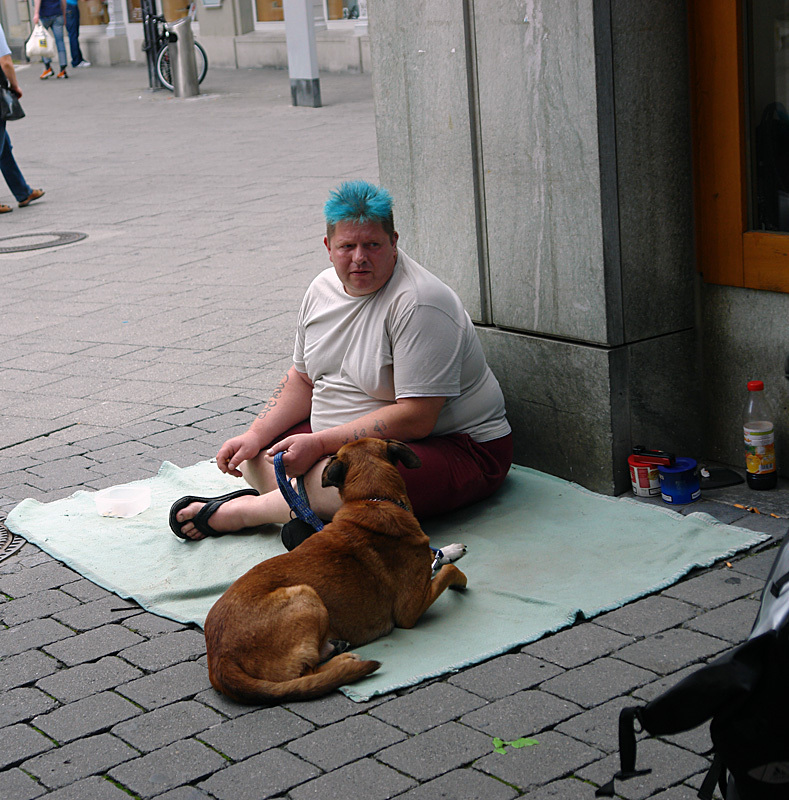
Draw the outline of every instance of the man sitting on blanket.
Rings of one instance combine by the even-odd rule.
[[[320,273],[308,288],[299,312],[293,364],[247,432],[225,441],[216,457],[220,471],[244,478],[257,492],[232,493],[217,499],[183,498],[172,507],[171,526],[178,537],[196,540],[290,520],[290,508],[277,487],[272,458],[281,451],[288,477],[303,476],[310,507],[321,518],[329,521],[341,504],[337,488],[321,486],[321,475],[328,456],[337,452],[343,444],[365,436],[406,441],[423,462],[419,469],[401,470],[416,517],[423,519],[457,509],[490,496],[502,483],[512,462],[512,437],[499,384],[488,366],[472,322],[455,292],[398,248],[390,194],[384,189],[362,181],[344,183],[332,192],[324,208],[327,227],[324,242],[333,266]]]

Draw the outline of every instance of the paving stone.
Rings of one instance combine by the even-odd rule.
[[[33,724],[60,743],[67,742],[105,730],[121,721],[142,713],[140,709],[127,700],[112,692],[103,692],[63,706],[45,715],[35,717]]]
[[[523,648],[522,652],[568,669],[587,663],[595,658],[609,654],[633,642],[633,638],[593,623],[576,625],[568,629],[546,637]]]
[[[47,800],[129,800],[129,794],[104,777],[92,776],[46,795]]]
[[[470,763],[493,750],[491,737],[454,722],[450,722],[417,735],[403,742],[394,745],[378,753],[376,759],[421,781],[428,780]]]
[[[209,795],[202,791],[194,787],[188,786],[183,786],[156,796],[155,800],[209,800]]]
[[[140,754],[118,739],[108,734],[102,734],[81,739],[26,761],[22,768],[37,777],[45,786],[54,789],[62,787],[92,775],[102,773],[119,764],[136,757]]]
[[[463,716],[460,722],[490,736],[512,741],[524,736],[531,736],[564,720],[582,711],[578,705],[548,693],[535,690],[529,690],[509,696]]]
[[[496,700],[521,690],[531,688],[559,674],[563,671],[559,666],[523,653],[500,656],[482,664],[465,670],[449,678],[449,683],[460,687],[489,700]]]
[[[654,800],[698,800],[698,789],[691,786],[683,785],[679,785],[668,789],[652,796]]]
[[[273,749],[222,770],[198,786],[220,800],[262,800],[279,795],[297,785],[317,776],[320,772],[316,767],[305,762],[293,755],[278,749]]]
[[[141,455],[153,455],[157,449],[150,445],[135,441],[124,441],[124,442],[96,450],[90,452],[90,458],[100,463],[106,463],[136,458]]]
[[[556,732],[546,732],[537,737],[538,744],[517,749],[508,748],[504,754],[494,752],[475,762],[475,768],[494,776],[524,791],[550,783],[569,774],[578,773],[579,769],[601,757],[602,753],[594,748]]]
[[[124,659],[147,671],[157,671],[205,653],[205,639],[203,633],[193,630],[184,630],[164,635],[150,641],[146,641],[123,650],[120,654]],[[130,636],[136,635],[128,632]]]
[[[292,800],[328,800],[332,798],[339,798],[357,797],[366,800],[387,800],[396,796],[401,796],[402,792],[416,785],[415,781],[389,768],[370,759],[363,759],[303,784],[291,790],[289,794]]]
[[[78,605],[52,614],[55,619],[67,626],[77,631],[84,632],[100,626],[122,621],[127,616],[139,613],[139,606],[135,603],[131,603],[113,595],[109,597],[103,597],[94,601]]]
[[[744,598],[704,613],[687,622],[687,628],[725,640],[734,645],[744,642],[748,638],[759,611],[760,601],[750,598]]]
[[[699,613],[697,607],[676,599],[666,597],[661,594],[647,597],[595,618],[595,623],[615,630],[623,634],[642,638],[663,631],[687,621]]]
[[[141,675],[141,671],[114,656],[107,656],[96,662],[83,664],[61,670],[38,681],[37,687],[64,703],[70,703],[128,682]]]
[[[5,603],[0,610],[0,618],[10,627],[32,620],[50,616],[78,604],[78,600],[64,592],[52,589],[27,595],[23,598]]]
[[[371,754],[405,738],[402,732],[366,714],[342,721],[308,734],[289,744],[287,749],[304,759],[326,770],[331,770]]]
[[[733,572],[724,566],[677,584],[664,590],[664,594],[707,609],[711,609],[736,599],[762,590],[764,583],[749,576]]]
[[[607,753],[615,752],[618,748],[618,727],[619,713],[623,707],[642,705],[631,696],[626,697],[617,697],[596,707],[574,716],[556,726],[556,731],[565,734]]]
[[[193,783],[217,770],[221,770],[227,763],[221,756],[202,744],[192,739],[187,739],[175,743],[134,760],[120,765],[109,772],[109,776],[140,797],[147,800],[177,787]]]
[[[772,536],[774,541],[779,542],[787,535],[787,518],[782,518],[776,519],[763,514],[759,515],[750,513],[738,520],[736,525],[743,528]]]
[[[0,692],[28,683],[32,683],[39,678],[49,675],[56,671],[59,665],[55,659],[38,650],[29,650],[20,654],[4,658],[0,663]]]
[[[127,652],[130,645],[134,645],[138,642],[146,643],[143,638],[119,625],[105,625],[100,628],[72,636],[68,639],[44,647],[45,651],[70,666],[98,659],[104,656],[117,653],[121,651]]]
[[[415,734],[457,718],[464,713],[475,709],[485,704],[484,700],[471,693],[447,683],[438,682],[416,690],[387,702],[369,711],[370,715],[410,733]]]
[[[130,630],[143,636],[150,639],[155,638],[164,634],[184,630],[186,629],[186,625],[151,613],[144,612],[125,619],[122,624]]]
[[[571,777],[566,779],[554,781],[546,785],[528,792],[527,797],[531,800],[595,800],[595,787],[588,783]]]
[[[213,725],[217,725],[224,719],[218,713],[199,703],[192,701],[183,701],[159,708],[117,725],[112,729],[112,733],[130,744],[142,752],[150,752],[178,740],[183,739],[205,730]]]
[[[173,445],[195,437],[199,432],[191,427],[178,427],[152,434],[142,439],[142,442],[149,445],[154,448],[168,448]]]
[[[117,597],[116,595],[84,578],[78,580],[62,587],[63,591],[85,603],[105,597]]]
[[[340,692],[335,692],[310,701],[303,701],[287,703],[284,707],[320,726],[328,725],[353,715],[365,713],[370,709],[390,698],[383,696],[374,699],[370,701],[358,703],[351,700]]]
[[[211,687],[211,688],[201,692],[195,695],[194,699],[218,711],[226,717],[230,719],[234,719],[253,712],[256,707],[235,702]],[[201,660],[194,662],[189,662],[200,665]],[[207,675],[207,668],[202,665],[206,675]]]
[[[8,576],[6,575],[0,576],[0,592],[6,594],[15,599],[47,589],[53,589],[78,580],[80,576],[73,571],[54,561],[49,562],[25,571]]]
[[[676,628],[652,636],[620,650],[616,654],[617,658],[663,675],[673,672],[695,662],[699,662],[727,649],[729,645],[724,641],[693,631]]]
[[[27,687],[22,687],[9,690],[3,694],[2,703],[0,707],[0,729],[21,721],[30,719],[50,709],[56,705],[56,701],[46,695],[38,689]]]
[[[648,702],[664,692],[678,683],[686,677],[702,668],[704,664],[694,664],[692,665],[662,677],[657,680],[648,683],[633,690],[632,696],[640,701]]]
[[[27,725],[21,724],[15,724],[4,728],[0,729],[0,740],[3,744],[0,748],[0,770],[4,770],[11,765],[16,765],[29,758],[50,749],[55,746],[53,741]]]
[[[641,769],[652,769],[649,774],[634,777],[626,781],[616,780],[616,794],[629,800],[642,800],[671,784],[681,783],[691,776],[708,770],[710,762],[706,759],[665,742],[655,739],[648,739],[638,742],[637,767]],[[574,771],[578,777],[591,781],[598,786],[606,784],[621,767],[618,753]]]
[[[202,733],[199,738],[236,762],[307,734],[314,730],[314,726],[295,714],[280,707],[273,707],[256,710],[242,717],[224,722]]]
[[[44,794],[47,790],[19,769],[13,769],[6,771],[0,772],[0,797],[16,800],[31,800]]]
[[[471,769],[457,769],[425,783],[399,796],[397,800],[509,800],[519,795],[515,789],[493,778]]]
[[[134,679],[124,685],[119,685],[117,691],[142,707],[149,710],[192,696],[210,687],[207,670],[200,663],[189,661],[155,673]],[[141,675],[139,671],[135,669],[135,675]]]
[[[776,546],[758,553],[739,558],[733,562],[733,571],[746,574],[762,582],[766,582],[779,551]],[[787,520],[782,520],[785,531],[789,523]]]
[[[613,658],[603,658],[555,677],[541,685],[541,689],[572,701],[586,708],[596,706],[614,697],[628,693],[637,687],[654,680],[655,673]]]

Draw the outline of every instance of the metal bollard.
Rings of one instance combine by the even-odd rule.
[[[165,24],[170,35],[168,44],[171,74],[175,97],[190,97],[199,94],[198,80],[195,54],[194,39],[191,27],[191,18],[188,16]]]

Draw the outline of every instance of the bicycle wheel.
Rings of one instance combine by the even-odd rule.
[[[171,68],[169,56],[169,48],[166,44],[158,53],[156,64],[157,72],[160,81],[166,88],[172,91],[174,87],[172,81]],[[202,83],[206,75],[208,67],[208,60],[204,48],[198,42],[194,42],[195,59],[198,84]]]

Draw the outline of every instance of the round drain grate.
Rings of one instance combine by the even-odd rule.
[[[11,253],[48,248],[71,243],[87,238],[87,234],[78,232],[53,232],[47,233],[22,234],[0,237],[0,253]],[[26,240],[33,240],[25,244],[11,245],[5,244],[13,240]]]
[[[0,561],[16,553],[24,545],[25,540],[13,534],[0,522]]]

